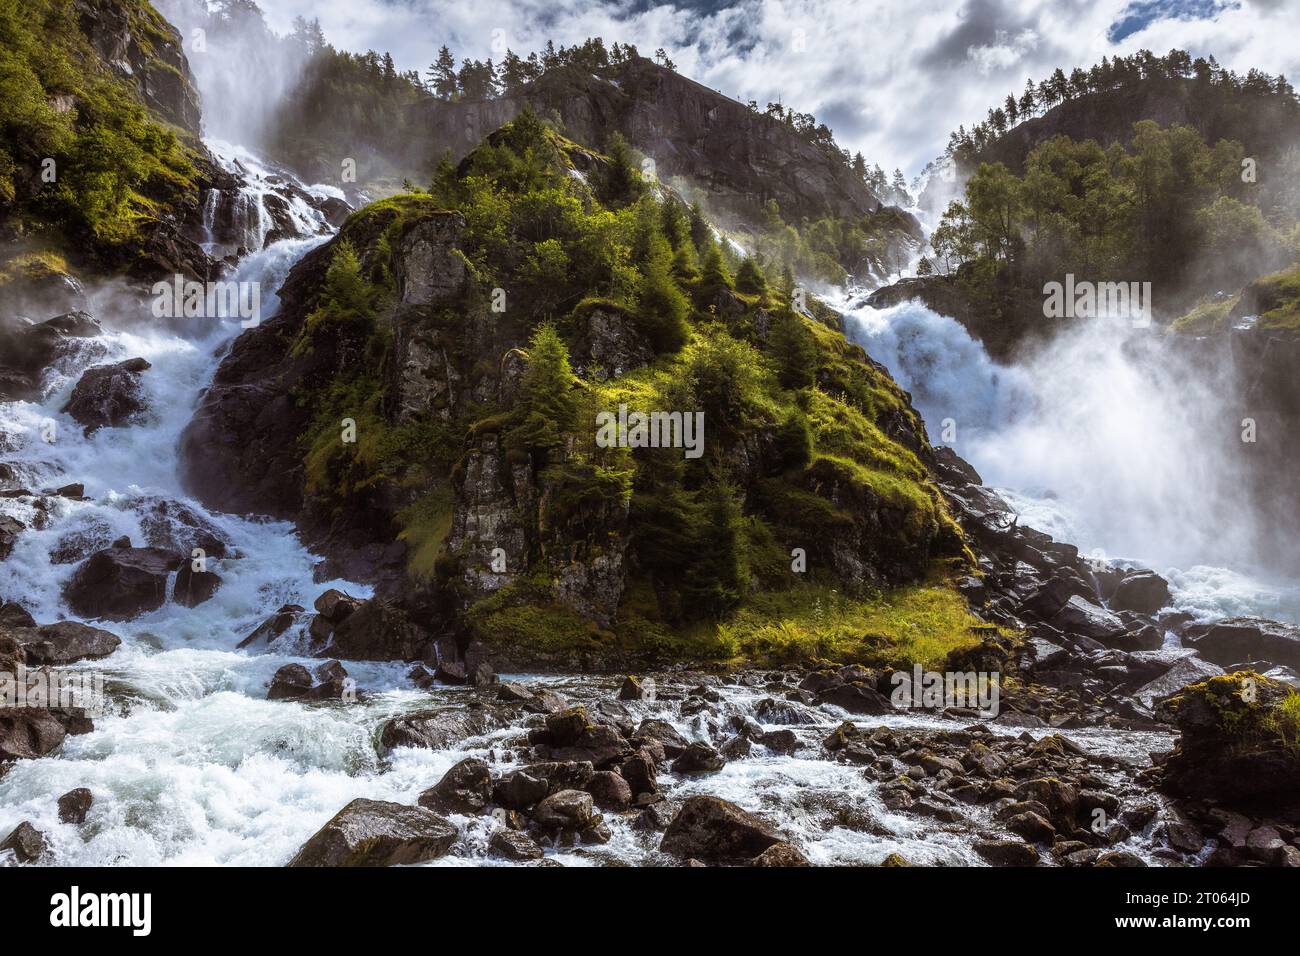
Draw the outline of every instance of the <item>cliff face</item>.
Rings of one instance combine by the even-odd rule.
[[[615,131],[655,162],[660,179],[682,178],[706,192],[708,205],[715,213],[756,220],[766,200],[775,198],[788,222],[829,215],[856,218],[877,211],[883,204],[851,170],[780,122],[642,57],[623,65],[616,79],[602,79],[570,67],[552,70],[531,85],[525,94],[482,102],[429,100],[414,107],[410,125],[430,136],[434,155],[449,149],[457,160],[495,129],[513,118],[528,103],[541,117],[557,116],[574,139],[601,149]]]

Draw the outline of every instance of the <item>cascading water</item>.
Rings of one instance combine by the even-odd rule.
[[[879,311],[852,294],[831,302],[845,315],[848,335],[889,368],[924,417],[932,442],[952,445],[1020,512],[1023,523],[1078,545],[1085,554],[1152,565],[1170,580],[1177,607],[1204,619],[1247,613],[1300,622],[1300,583],[1292,573],[1257,566],[1258,554],[1295,551],[1289,531],[1257,520],[1244,490],[1249,485],[1246,458],[1239,440],[1240,421],[1229,413],[1225,398],[1239,390],[1229,373],[1194,365],[1171,348],[1160,331],[1105,318],[1083,321],[1058,333],[1044,350],[1013,366],[998,365],[958,322],[913,301]]]

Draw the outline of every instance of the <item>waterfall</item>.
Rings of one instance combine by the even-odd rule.
[[[1009,366],[996,363],[960,323],[913,301],[878,311],[852,294],[831,302],[845,314],[846,333],[886,366],[912,397],[934,444],[950,444],[1019,510],[1023,523],[1075,544],[1094,557],[1143,563],[1169,576],[1180,605],[1203,618],[1251,612],[1284,620],[1300,620],[1300,560],[1290,563],[1290,574],[1257,565],[1259,554],[1295,552],[1295,532],[1258,519],[1244,490],[1249,486],[1249,461],[1240,444],[1239,422],[1225,398],[1241,392],[1230,362],[1195,361],[1172,347],[1164,332],[1099,317],[1059,330],[1045,348]]]

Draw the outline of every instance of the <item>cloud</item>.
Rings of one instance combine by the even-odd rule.
[[[891,171],[896,165],[912,175],[943,150],[952,128],[977,122],[1009,93],[1060,68],[1088,67],[1102,58],[1148,48],[1160,54],[1177,45],[1197,55],[1214,54],[1222,64],[1242,72],[1253,66],[1273,73],[1300,74],[1300,51],[1291,28],[1300,0],[1006,0],[871,0],[701,0],[667,3],[650,0],[311,0],[267,0],[266,19],[277,31],[288,32],[294,16],[318,17],[331,43],[344,49],[390,51],[402,69],[425,69],[445,42],[459,58],[493,56],[494,30],[518,54],[542,48],[548,38],[567,45],[594,36],[636,44],[643,54],[664,46],[682,73],[739,100],[778,101],[831,125],[840,144]]]

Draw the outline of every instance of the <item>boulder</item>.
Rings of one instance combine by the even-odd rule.
[[[689,743],[672,725],[662,719],[648,718],[641,721],[634,733],[634,738],[649,738],[657,741],[662,745],[665,755],[671,759],[679,755],[687,748]]]
[[[1152,615],[1170,604],[1171,598],[1168,582],[1164,578],[1152,571],[1146,570],[1131,571],[1121,580],[1109,602],[1110,608],[1114,610],[1126,610],[1142,614]]]
[[[858,681],[839,684],[825,689],[816,695],[816,699],[819,704],[835,706],[854,714],[881,715],[893,712],[893,708],[888,698],[877,691],[875,687]]]
[[[140,357],[119,363],[92,367],[83,374],[62,411],[67,413],[82,426],[86,436],[104,427],[118,427],[141,415],[147,408],[141,386],[141,373],[150,368],[150,363]]]
[[[84,823],[89,810],[93,804],[93,796],[90,790],[83,788],[77,788],[66,793],[57,800],[59,818],[62,823],[79,825]]]
[[[420,863],[445,855],[457,839],[457,828],[425,807],[410,807],[395,803],[358,798],[347,805],[307,841],[287,865],[291,867],[340,867],[401,865]]]
[[[121,644],[120,638],[107,631],[77,622],[63,621],[32,628],[18,628],[10,632],[22,646],[27,663],[36,666],[61,666],[84,660],[99,659],[111,655]]]
[[[534,822],[545,831],[552,833],[572,832],[577,833],[587,830],[597,822],[597,817],[594,813],[592,795],[584,791],[567,789],[558,791],[546,797],[533,808],[530,815]]]
[[[714,748],[707,744],[696,742],[689,745],[684,752],[673,761],[672,770],[676,773],[706,773],[719,771],[726,763],[726,759]]]
[[[508,721],[507,716],[491,708],[475,708],[471,709],[445,708],[444,709],[420,711],[392,719],[385,723],[380,734],[380,744],[386,751],[401,746],[419,747],[436,750],[445,749],[468,738],[480,735],[506,725]]]
[[[467,758],[454,765],[435,785],[422,793],[418,799],[418,804],[439,813],[452,814],[476,815],[484,812],[492,794],[492,783],[490,770],[486,762],[477,758]]]
[[[409,618],[406,613],[379,598],[366,601],[334,625],[330,643],[325,655],[346,660],[399,661],[412,661],[421,659],[430,639]]]
[[[62,743],[69,731],[66,721],[53,711],[45,708],[0,708],[0,765],[9,760],[38,758],[48,755]]]
[[[96,552],[79,565],[64,589],[64,595],[70,609],[79,616],[124,621],[160,607],[166,602],[169,575],[185,561],[180,555],[160,549],[150,548],[133,548],[128,545],[112,547]]]
[[[647,699],[648,695],[648,691],[637,677],[630,675],[625,678],[618,695],[619,700],[632,701],[638,701]]]
[[[1209,678],[1189,686],[1160,704],[1157,714],[1174,722],[1182,735],[1161,766],[1161,789],[1180,798],[1215,801],[1223,807],[1243,809],[1265,804],[1273,814],[1300,806],[1300,757],[1295,748],[1297,729],[1293,689],[1246,670]]]
[[[775,830],[759,818],[728,801],[713,796],[697,795],[687,798],[669,825],[660,844],[661,851],[681,858],[720,863],[751,860],[782,840]]]
[[[1078,635],[1096,640],[1108,645],[1116,638],[1127,630],[1125,623],[1115,614],[1078,595],[1073,595],[1049,621],[1052,625],[1067,634]]]
[[[655,760],[646,749],[642,748],[624,760],[619,769],[620,775],[628,782],[633,798],[641,794],[652,794],[658,791],[656,768]]]
[[[1251,617],[1235,617],[1207,625],[1193,625],[1184,630],[1184,642],[1210,661],[1224,667],[1254,662],[1266,662],[1300,669],[1300,627],[1264,619]]]
[[[268,644],[283,634],[298,621],[299,617],[306,612],[302,606],[294,604],[288,604],[280,607],[277,611],[251,632],[237,645],[237,649],[241,649],[264,639]]]
[[[1188,655],[1177,660],[1171,668],[1161,675],[1146,683],[1133,692],[1132,696],[1148,708],[1154,707],[1157,702],[1176,693],[1186,686],[1224,673],[1223,668],[1204,660],[1197,655]]]
[[[628,809],[634,796],[630,784],[620,773],[606,770],[595,772],[583,788],[591,794],[596,806],[603,810],[619,812]]]
[[[212,598],[220,586],[222,578],[214,572],[193,570],[192,562],[185,562],[178,572],[173,591],[173,598],[176,604],[192,608]]]
[[[750,866],[765,867],[810,867],[812,863],[793,845],[786,842],[779,842],[769,847],[757,856],[750,862]]]
[[[30,822],[23,821],[0,844],[0,852],[13,851],[16,860],[21,863],[35,863],[45,854],[46,842],[44,834],[37,830]]]
[[[6,560],[12,553],[18,538],[27,527],[23,522],[9,515],[0,515],[0,561]]]
[[[490,850],[512,861],[521,862],[543,859],[544,855],[542,847],[526,834],[519,831],[503,828],[493,832],[488,844]]]
[[[312,686],[312,675],[303,664],[291,663],[280,667],[273,676],[267,695],[267,700],[294,699],[301,699],[307,696]]]
[[[1037,865],[1040,859],[1038,850],[1031,844],[1015,840],[982,840],[973,845],[974,851],[993,866],[1029,867]]]

